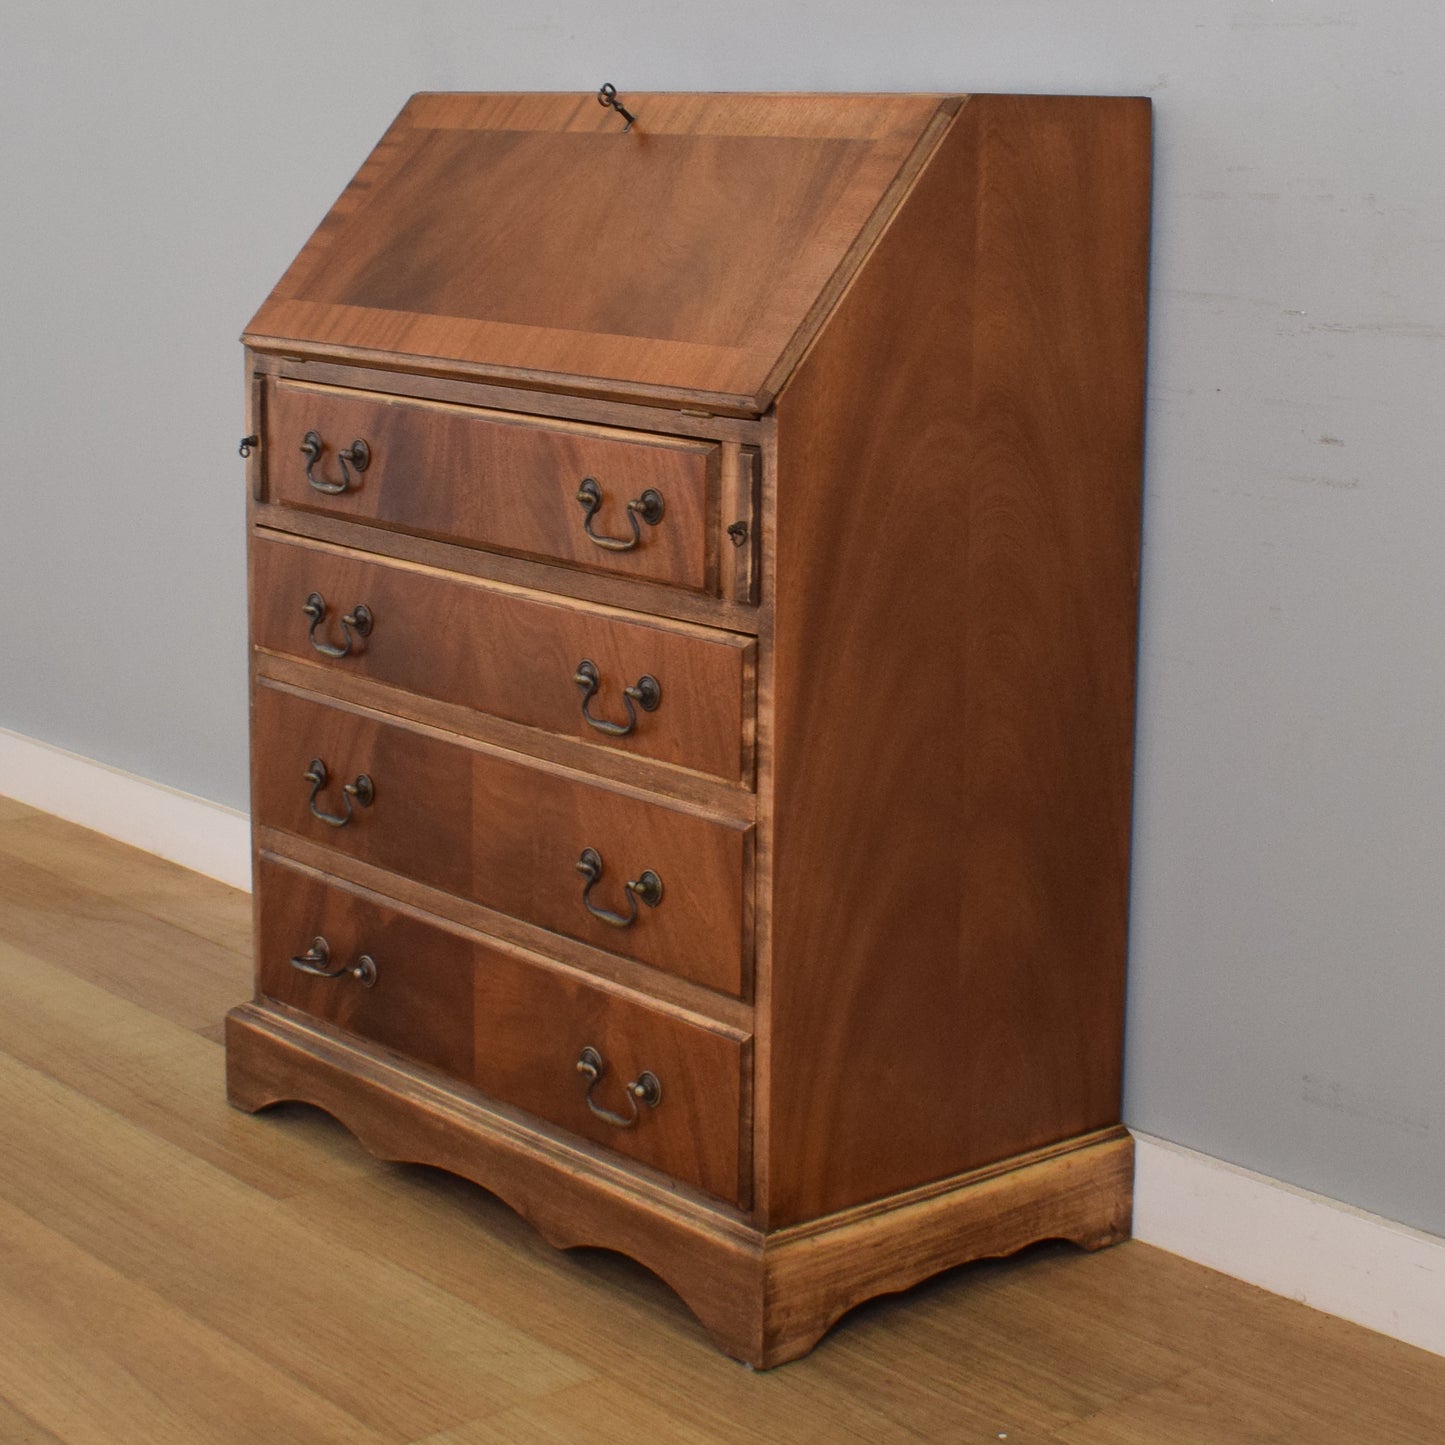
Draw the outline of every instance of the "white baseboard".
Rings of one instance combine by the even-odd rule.
[[[1148,1135],[1136,1134],[1134,1237],[1177,1255],[1435,1353],[1445,1356],[1445,1240]]]
[[[1136,1133],[1134,1237],[1177,1255],[1438,1354],[1445,1355],[1445,1238],[1429,1235],[1149,1135]],[[245,890],[251,887],[249,824],[247,815],[0,728],[0,793]]]
[[[0,728],[0,794],[144,850],[241,889],[251,889],[249,819],[246,814]]]

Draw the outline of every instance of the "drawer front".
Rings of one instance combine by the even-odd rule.
[[[278,380],[266,398],[264,430],[269,499],[282,504],[524,557],[716,593],[716,526],[720,447],[716,443],[653,438],[646,434],[555,422],[546,424],[495,412]],[[596,509],[578,499],[588,478],[596,491]],[[359,442],[365,445],[364,470],[358,468]],[[302,446],[314,434],[313,457]]]
[[[653,1008],[630,994],[604,989],[566,971],[399,908],[369,893],[328,883],[263,855],[258,867],[258,991],[452,1076],[494,1098],[663,1171],[720,1198],[738,1202],[745,1041]],[[635,1101],[626,1086],[649,1073],[659,1082],[655,1104]],[[584,1050],[591,1048],[603,1060],[601,1074],[588,1092],[589,1076],[577,1070]],[[291,963],[293,957],[307,969],[341,970],[327,979]]]
[[[253,636],[258,647],[560,735],[707,773],[732,782],[751,781],[751,701],[754,642],[731,634],[659,623],[610,610],[555,602],[539,596],[319,545],[259,538],[254,545]],[[575,681],[584,662],[594,668],[598,685],[591,693]],[[644,693],[631,703],[623,690],[629,686]],[[325,609],[306,609],[311,598],[319,597]],[[362,628],[341,623],[348,616],[361,619]]]
[[[256,867],[257,929],[257,991],[466,1082],[472,1081],[475,1052],[474,1022],[475,972],[472,945],[463,936],[440,929],[422,929],[405,914],[375,906],[358,894],[326,885],[311,875],[281,865],[262,854]]]
[[[253,708],[254,815],[257,822],[312,840],[432,887],[734,995],[743,990],[746,892],[752,828],[639,798],[574,775],[468,745],[444,735],[264,684],[258,683]],[[601,876],[592,882],[578,870],[585,849],[601,860]],[[316,787],[313,759],[323,762],[327,781]],[[645,876],[649,871],[661,881],[655,904]],[[362,775],[371,781],[371,802],[356,784]]]

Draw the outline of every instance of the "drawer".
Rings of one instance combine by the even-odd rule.
[[[751,782],[753,662],[756,644],[749,638],[577,604],[326,546],[259,537],[253,546],[253,637],[257,647],[560,735],[734,781]],[[575,680],[585,662],[596,673],[596,690],[584,689]],[[364,606],[363,631],[341,624]],[[638,703],[623,695],[628,686],[644,692]]]
[[[272,384],[263,409],[268,496],[273,502],[481,548],[714,594],[717,590],[719,445],[565,422],[531,420],[517,415],[282,380]],[[585,488],[594,501],[578,500]]]
[[[283,830],[451,894],[734,995],[742,995],[745,977],[745,916],[752,836],[751,824],[719,819],[424,728],[319,699],[260,681],[253,702],[253,815],[257,824]],[[586,849],[601,862],[595,882],[578,870]],[[316,787],[313,760],[323,763],[326,782]],[[660,881],[654,900],[647,873]]]
[[[518,950],[508,949],[351,887],[334,884],[263,854],[258,866],[258,991],[476,1087],[499,1102],[516,1107],[730,1201],[738,1202],[746,1038],[676,1016],[625,991],[608,989]],[[626,1087],[650,1074],[657,1082],[656,1102],[635,1101]],[[577,1069],[585,1049],[593,1049],[604,1065],[589,1094],[590,1077]],[[334,978],[303,971],[292,959],[312,970],[336,971]]]

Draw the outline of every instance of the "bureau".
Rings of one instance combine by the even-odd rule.
[[[439,1165],[492,1189],[559,1246],[603,1245],[634,1257],[674,1287],[724,1351],[760,1367],[796,1358],[852,1305],[956,1264],[1054,1236],[1097,1248],[1129,1233],[1133,1149],[1120,1117],[1148,243],[1150,116],[1147,100],[1061,97],[623,95],[494,95],[414,96],[247,328],[256,996],[227,1017],[228,1094],[244,1110],[300,1099],[330,1111],[380,1157]]]

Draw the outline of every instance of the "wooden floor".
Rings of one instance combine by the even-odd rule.
[[[1009,1261],[972,1266],[850,1314],[807,1360],[755,1375],[716,1354],[671,1292],[635,1264],[600,1251],[554,1252],[490,1195],[434,1171],[377,1164],[324,1114],[294,1105],[252,1119],[225,1105],[219,1023],[225,1008],[249,994],[249,899],[244,895],[0,798],[0,1442],[211,1442],[470,1442],[1003,1441],[1013,1445],[1196,1445],[1301,1442],[1445,1443],[1445,1361],[1132,1242],[1095,1256],[1047,1245]]]

